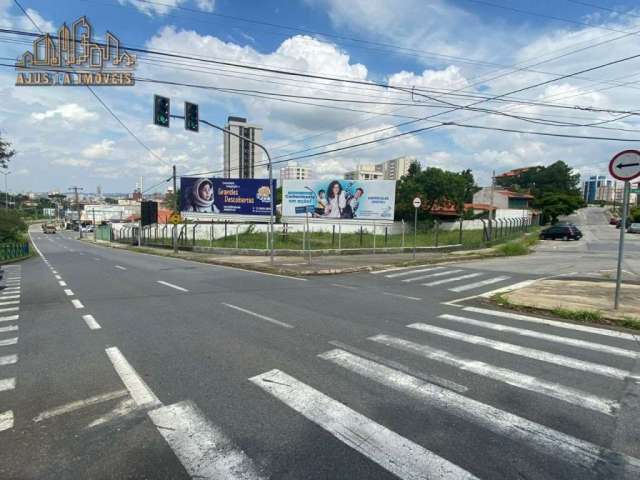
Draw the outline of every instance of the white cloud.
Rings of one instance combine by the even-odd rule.
[[[160,15],[165,15],[177,7],[185,2],[185,0],[164,0],[156,2],[154,1],[150,2],[146,2],[135,0],[118,0],[122,5],[131,4],[141,12],[149,16]],[[205,0],[204,3],[208,3]]]
[[[0,27],[5,28],[15,28],[30,31],[37,31],[36,27],[22,12],[15,8],[15,14],[11,14],[11,9],[15,6],[14,2],[10,0],[0,0]],[[40,29],[46,32],[53,32],[55,29],[53,23],[45,19],[35,10],[31,8],[27,8],[26,11]]]
[[[56,165],[62,166],[77,167],[89,167],[94,163],[91,161],[86,159],[70,158],[61,158],[57,159],[51,161],[51,164]]]
[[[32,113],[31,116],[35,121],[41,121],[57,117],[69,122],[76,123],[84,122],[89,120],[93,120],[97,118],[97,114],[89,111],[84,107],[75,103],[68,103],[60,106],[54,109],[43,112]]]
[[[209,12],[213,12],[215,8],[215,0],[196,0],[196,4],[198,8],[204,11]]]
[[[94,144],[86,148],[82,151],[82,155],[88,158],[95,159],[108,157],[114,150],[115,141],[107,139],[104,139],[99,143]]]

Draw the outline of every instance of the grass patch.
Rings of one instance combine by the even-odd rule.
[[[576,321],[587,322],[599,322],[603,319],[601,312],[593,310],[574,310],[562,308],[555,308],[551,310],[552,314],[558,317]]]
[[[529,249],[527,245],[520,241],[512,241],[496,247],[496,251],[501,255],[506,256],[516,256],[525,255],[529,253]]]

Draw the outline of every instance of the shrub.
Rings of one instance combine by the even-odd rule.
[[[524,242],[520,241],[511,241],[499,246],[496,250],[502,255],[507,256],[514,256],[525,255],[529,253],[529,248]]]
[[[0,209],[0,243],[18,242],[24,240],[24,235],[27,230],[27,226],[16,210]]]

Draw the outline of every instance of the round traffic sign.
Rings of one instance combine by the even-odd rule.
[[[421,205],[421,199],[419,197],[415,197],[417,198],[414,198],[413,203],[414,208],[418,209]]]
[[[615,178],[624,181],[628,181],[640,176],[640,151],[634,150],[625,150],[615,155],[609,163],[609,173]]]

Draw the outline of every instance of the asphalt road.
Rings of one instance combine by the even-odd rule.
[[[33,239],[41,255],[6,269],[7,285],[0,293],[0,479],[180,479],[185,478],[364,479],[578,479],[636,479],[640,477],[640,342],[628,332],[518,316],[489,309],[477,299],[459,300],[535,278],[546,272],[514,268],[515,260],[390,270],[378,273],[298,279],[156,257],[81,243],[67,233],[50,235],[34,232]],[[557,263],[552,250],[547,264]]]

